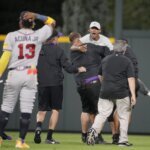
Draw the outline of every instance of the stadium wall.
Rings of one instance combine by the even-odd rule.
[[[57,127],[57,131],[75,132],[79,132],[81,130],[80,125],[81,101],[80,103],[80,101],[79,96],[76,91],[76,85],[74,81],[73,75],[64,72],[65,76],[64,83],[64,91],[63,108],[61,111],[60,115],[60,119]],[[149,62],[150,52],[150,32],[134,31],[123,31],[122,36],[128,39],[131,46],[136,54],[137,57],[139,61],[139,67],[140,71],[139,76],[147,85],[149,88],[150,86],[150,71],[149,67],[150,61]],[[143,96],[140,93],[137,102],[137,104],[133,110],[132,121],[129,128],[129,132],[132,133],[139,133],[150,134],[150,97]],[[19,109],[19,105],[18,103],[13,113],[10,117],[9,123],[8,124],[7,129],[12,130],[17,130],[19,126],[19,119],[20,113]],[[37,105],[38,102],[36,98],[35,106],[33,111],[31,123],[30,128],[30,130],[34,130],[36,121]],[[64,48],[67,54],[68,56],[69,54],[69,49],[70,43],[69,45],[68,37],[63,37],[60,41],[60,45]],[[43,129],[46,130],[48,126],[48,120],[50,113],[47,116],[45,121],[43,125]],[[106,123],[103,131],[106,132],[110,132],[110,128],[108,123]],[[2,98],[3,84],[0,84],[0,104],[2,100]],[[0,44],[0,53],[2,49],[2,45],[3,41],[1,41]],[[5,79],[7,73],[5,73],[3,77],[3,79]],[[4,37],[0,39],[3,40],[5,36]]]

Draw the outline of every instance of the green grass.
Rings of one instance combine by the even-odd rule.
[[[42,143],[40,144],[34,144],[33,140],[34,136],[34,134],[33,132],[29,132],[26,138],[26,142],[30,145],[31,148],[29,149],[34,150],[127,150],[125,149],[132,150],[150,150],[150,136],[132,135],[129,136],[129,141],[135,145],[131,147],[120,147],[116,145],[100,145],[89,146],[81,142],[81,135],[79,134],[61,133],[55,133],[54,135],[54,139],[56,139],[62,143],[57,145],[45,144],[44,141],[46,137],[46,133],[42,133]],[[1,147],[0,146],[0,150],[17,150],[13,147],[15,147],[15,140],[17,139],[18,135],[18,133],[14,132],[7,133],[13,137],[13,140],[11,141],[3,141],[3,143]],[[103,134],[104,139],[108,142],[111,142],[111,135],[105,134]]]

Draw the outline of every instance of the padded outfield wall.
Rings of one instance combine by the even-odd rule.
[[[60,113],[60,117],[59,122],[57,127],[57,131],[70,131],[77,132],[81,130],[80,123],[81,104],[78,93],[76,91],[76,87],[73,76],[67,73],[63,73],[65,74],[64,85],[64,90],[63,109]],[[149,60],[150,54],[150,32],[129,31],[125,31],[122,35],[128,39],[130,44],[135,52],[139,61],[140,74],[140,78],[150,87],[150,58]],[[142,133],[149,134],[150,132],[150,97],[142,96],[140,93],[137,102],[137,104],[133,111],[132,120],[129,130],[130,133]],[[9,123],[8,124],[7,129],[12,130],[17,130],[19,126],[19,119],[20,113],[19,109],[19,105],[18,103],[13,113],[10,117]],[[35,129],[36,116],[37,110],[37,100],[36,100],[34,109],[33,111],[30,129],[33,130]],[[67,54],[69,55],[69,47],[70,45],[67,38],[63,38],[65,39],[61,39],[61,41],[60,46],[64,48]],[[48,124],[48,120],[50,113],[48,113],[45,121],[43,125],[43,129],[47,130]],[[110,132],[110,128],[108,124],[109,123],[106,123],[103,131],[106,132]],[[0,84],[0,104],[2,100],[2,98],[3,84]],[[1,50],[3,41],[1,41],[0,44],[0,52]],[[6,76],[6,72],[3,77],[5,80]]]

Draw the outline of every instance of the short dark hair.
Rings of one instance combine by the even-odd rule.
[[[24,19],[25,12],[26,13],[29,11],[22,11],[20,14],[19,20],[22,22],[23,27],[28,28],[32,28],[34,25],[35,24],[33,19],[32,18],[27,20]]]
[[[75,32],[71,32],[69,36],[70,43],[71,42],[73,42],[76,38],[80,38],[81,37],[80,33]]]

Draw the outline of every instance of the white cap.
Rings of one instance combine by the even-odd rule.
[[[93,21],[92,23],[91,21],[89,28],[96,27],[97,29],[101,29],[100,23],[99,23],[95,21]]]

